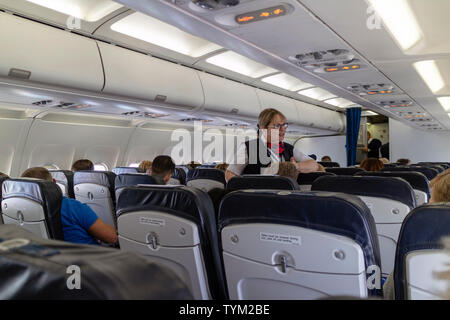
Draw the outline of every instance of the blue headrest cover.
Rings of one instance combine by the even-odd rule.
[[[399,166],[395,167],[383,168],[382,171],[414,171],[423,173],[428,179],[428,180],[432,180],[438,173],[439,172],[435,169],[421,166],[413,166],[415,167],[409,166]]]
[[[376,172],[360,172],[354,175],[357,176],[373,176],[392,177],[396,177],[401,178],[407,181],[411,185],[413,189],[419,190],[425,192],[430,198],[430,192],[429,183],[427,177],[423,174],[419,172],[407,171],[378,171]]]
[[[114,181],[116,176],[113,172],[99,171],[78,171],[74,173],[74,186],[82,183],[86,183],[95,184],[107,187],[113,190],[114,188]]]
[[[243,190],[244,189],[263,189],[286,190],[299,190],[299,186],[296,181],[290,178],[286,177],[273,175],[274,176],[266,175],[239,175],[241,176],[236,176],[230,179],[227,184],[227,189]]]
[[[325,168],[326,172],[330,172],[335,174],[338,175],[352,175],[358,172],[364,171],[366,171],[361,168],[343,167],[341,168]]]
[[[405,273],[404,266],[406,255],[411,251],[431,249],[443,249],[442,238],[446,236],[450,236],[450,203],[435,203],[420,206],[411,211],[405,218],[401,228],[398,240],[394,272],[395,290],[396,299],[400,300],[406,298],[405,289]]]
[[[52,239],[64,240],[61,218],[61,212],[62,193],[59,187],[51,181],[33,179],[22,178],[18,179],[10,179],[3,182],[2,187],[2,199],[4,200],[16,197],[26,198],[39,203],[43,208],[46,223],[49,235]]]
[[[411,209],[417,206],[416,205],[415,195],[411,186],[404,179],[393,177],[358,176],[325,176],[319,178],[313,182],[311,190],[318,191],[340,192],[362,196],[387,198],[393,200],[406,204]]]
[[[312,172],[308,173],[299,173],[297,180],[298,184],[301,185],[312,185],[313,181],[322,176],[327,176],[327,175],[331,176],[335,176],[335,174],[330,172]]]
[[[111,171],[117,175],[127,173],[138,173],[140,172],[138,168],[134,167],[116,167]]]
[[[211,199],[206,193],[198,189],[182,186],[161,186],[154,185],[150,186],[128,187],[123,189],[118,198],[117,207],[117,217],[133,211],[154,210],[165,212],[194,222],[199,228],[202,249],[208,274],[208,278],[214,299],[226,297],[226,290],[224,284],[224,274],[222,268],[221,260],[218,249],[219,245],[216,227],[216,221],[214,209]]]
[[[131,173],[126,173],[118,175],[117,175],[115,179],[115,190],[126,187],[135,186],[139,184],[157,184],[157,183],[153,177],[147,174]]]
[[[67,187],[68,196],[71,198],[75,198],[74,193],[73,186],[73,182],[74,174],[72,171],[68,170],[49,170],[50,173],[55,181],[62,184],[66,185]]]
[[[180,184],[185,185],[186,183],[186,174],[184,170],[182,168],[176,167],[173,174],[172,174],[171,178],[176,179],[181,182],[180,183]]]
[[[222,183],[226,185],[225,177],[225,173],[221,170],[217,169],[205,168],[197,168],[188,171],[187,179],[186,180],[187,182],[193,180],[199,179],[203,179],[214,180]]]
[[[225,196],[220,205],[218,221],[219,232],[228,225],[234,224],[257,223],[272,223],[296,226],[345,236],[353,240],[361,246],[364,255],[366,267],[373,265],[381,267],[380,254],[375,223],[369,209],[358,197],[339,193],[321,192],[280,191],[270,190],[256,190],[252,191],[235,191]],[[370,295],[381,295],[379,290],[369,290]]]

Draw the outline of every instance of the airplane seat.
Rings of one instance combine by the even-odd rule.
[[[291,178],[282,176],[274,175],[241,175],[239,176],[235,176],[228,181],[226,188],[229,189],[243,190],[244,189],[260,189],[283,190],[300,190],[300,188],[296,181]]]
[[[221,202],[218,220],[218,229],[221,237],[223,261],[230,300],[251,300],[315,299],[331,296],[350,296],[363,297],[381,295],[381,274],[374,272],[380,265],[380,257],[375,224],[368,208],[358,197],[339,193],[261,190],[232,191]]]
[[[186,185],[188,186],[197,188],[207,192],[215,188],[224,189],[226,185],[225,174],[224,172],[218,169],[208,168],[198,168],[189,170],[186,181]]]
[[[76,200],[86,204],[96,213],[98,217],[111,226],[115,227],[115,196],[114,183],[116,175],[112,172],[102,171],[77,171],[74,175],[74,191]]]
[[[393,163],[386,163],[388,164],[384,164],[384,168],[387,168],[399,166],[397,164]]]
[[[335,176],[336,174],[329,172],[312,172],[308,173],[299,173],[297,180],[298,185],[299,184],[301,192],[302,191],[311,191],[311,188],[313,181],[322,176],[326,176],[328,175]]]
[[[418,300],[443,299],[439,296],[447,290],[448,280],[443,280],[438,278],[436,272],[449,271],[450,259],[450,255],[448,251],[443,249],[443,238],[450,236],[450,203],[434,203],[421,206],[411,211],[404,221],[400,232],[396,255],[394,277],[395,296],[396,300]]]
[[[157,184],[156,180],[151,176],[147,174],[141,173],[124,173],[116,176],[114,185],[115,187],[115,199],[118,199],[121,191],[126,187],[136,186],[142,184],[149,185],[153,185]]]
[[[214,163],[204,163],[206,164],[202,164],[196,168],[204,169],[206,168],[207,170],[208,168],[211,169],[215,168],[216,164]]]
[[[49,239],[64,240],[61,216],[62,193],[59,187],[51,181],[28,178],[19,178],[15,179],[9,179],[3,182],[2,187],[2,216],[4,224],[10,224],[17,225],[43,238]]]
[[[416,207],[415,195],[413,190],[409,183],[401,178],[393,177],[363,176],[324,176],[315,180],[312,186],[312,191],[318,191],[341,192],[359,196],[365,203],[370,210],[375,220],[380,248],[382,269],[383,277],[387,277],[391,273],[394,268],[395,254],[398,238],[401,226],[404,219],[412,209]]]
[[[340,168],[325,168],[326,172],[334,173],[335,174],[341,176],[351,176],[358,172],[362,172],[365,171],[365,170],[361,168],[351,167],[342,167]]]
[[[170,185],[185,185],[186,183],[186,175],[185,171],[181,168],[180,167],[176,167],[172,176],[168,183]]]
[[[4,177],[0,177],[0,225],[3,224],[2,211],[1,203],[2,197],[2,186],[3,182],[9,179],[9,177],[5,176]]]
[[[1,276],[0,287],[0,300],[35,300],[39,299],[50,300],[157,300],[161,299],[168,300],[193,299],[188,289],[176,275],[165,267],[150,261],[145,257],[129,252],[98,246],[78,244],[60,241],[43,239],[17,226],[11,225],[2,225],[0,229],[0,272]]]
[[[117,217],[119,242],[121,250],[132,251],[145,255],[167,266],[177,274],[189,288],[195,299],[225,299],[226,295],[222,265],[219,253],[219,242],[217,234],[216,220],[213,205],[208,195],[202,191],[195,188],[181,186],[153,185],[149,186],[128,187],[123,189],[118,198]]]
[[[176,166],[176,168],[178,168],[182,169],[185,173],[186,176],[189,170],[186,166],[182,165],[179,166]]]
[[[114,173],[117,175],[127,173],[141,173],[141,171],[136,167],[115,167],[117,168],[113,168],[112,171]]]
[[[340,167],[339,163],[335,162],[331,162],[327,161],[323,162],[322,161],[318,161],[317,163],[322,165],[322,166],[326,168],[329,167]]]
[[[430,168],[423,166],[396,166],[398,167],[384,168],[380,171],[413,171],[423,173],[427,178],[430,182],[438,173],[437,169]]]
[[[71,198],[75,198],[73,186],[73,178],[74,174],[72,171],[68,170],[49,170],[50,174],[51,174],[53,179],[55,179],[56,183],[61,189],[63,196]]]
[[[419,172],[407,171],[379,171],[375,172],[361,172],[354,174],[360,176],[378,176],[393,177],[397,177],[401,178],[405,180],[410,184],[414,191],[416,200],[416,205],[419,206],[429,201],[431,194],[428,180],[425,175]]]

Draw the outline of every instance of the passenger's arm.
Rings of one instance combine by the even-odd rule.
[[[227,182],[232,178],[235,176],[238,176],[232,172],[228,170],[226,170],[225,174],[225,178]]]
[[[98,218],[91,227],[87,230],[89,234],[93,236],[95,238],[104,242],[113,244],[117,243],[118,239],[116,231],[113,227],[105,223],[99,218]]]

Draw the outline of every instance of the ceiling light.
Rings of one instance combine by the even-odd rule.
[[[378,114],[374,112],[369,110],[370,111],[364,111],[362,112],[362,116],[377,116]]]
[[[26,0],[36,4],[59,12],[77,18],[90,22],[94,22],[99,20],[116,10],[123,7],[122,5],[110,0],[98,0],[94,1],[90,0],[63,0],[65,1],[57,0]]]
[[[435,93],[442,89],[445,85],[442,77],[436,64],[435,60],[428,60],[424,61],[420,61],[413,64],[416,70],[420,75],[432,92]]]
[[[215,44],[206,40],[196,37],[164,22],[144,14],[136,12],[118,21],[111,26],[112,30],[149,43],[186,55],[196,58],[217,50],[223,48]]]
[[[402,49],[407,50],[417,44],[422,38],[422,32],[413,12],[408,4],[406,0],[368,0],[381,18]]]
[[[287,90],[292,91],[296,91],[308,88],[313,87],[313,85],[306,82],[304,82],[294,77],[284,73],[279,73],[281,74],[278,74],[263,78],[262,81]]]
[[[299,91],[298,94],[309,97],[310,98],[321,101],[333,98],[337,98],[335,97],[337,96],[321,88],[319,88],[315,87],[317,88],[312,88],[305,90]]]
[[[324,102],[340,108],[345,108],[351,106],[357,106],[359,105],[355,105],[353,102],[343,98],[335,98],[333,99],[325,100]]]
[[[442,105],[446,112],[450,112],[450,96],[446,97],[441,97],[437,98],[440,104]]]
[[[248,58],[238,54],[232,51],[228,51],[223,53],[218,54],[206,59],[206,62],[220,67],[226,69],[254,78],[258,78],[268,74],[277,72],[277,70],[266,66]]]

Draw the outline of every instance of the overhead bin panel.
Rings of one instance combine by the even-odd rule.
[[[283,113],[286,117],[288,123],[293,124],[299,124],[298,114],[296,110],[294,100],[277,94],[259,89],[256,90],[260,101],[262,110],[269,108],[273,108],[278,110]]]
[[[205,102],[204,111],[211,111],[226,114],[230,114],[244,116],[253,118],[257,117],[261,111],[259,101],[254,88],[250,86],[206,73],[198,71],[204,91],[205,97]]]
[[[345,126],[345,122],[344,115],[341,113],[323,108],[318,107],[295,99],[295,106],[297,110],[299,118],[299,124],[304,126],[317,128],[335,131],[339,132],[343,131]]]
[[[99,46],[104,65],[106,82],[103,92],[113,94],[154,101],[193,109],[202,106],[204,101],[202,87],[198,76],[195,70],[173,63],[164,60],[151,57],[147,55],[111,45],[99,42]]]
[[[0,76],[9,77],[13,79],[28,80],[49,84],[87,90],[100,91],[104,81],[101,62],[96,42],[90,39],[38,23],[0,12],[0,37],[1,48],[0,53]]]

